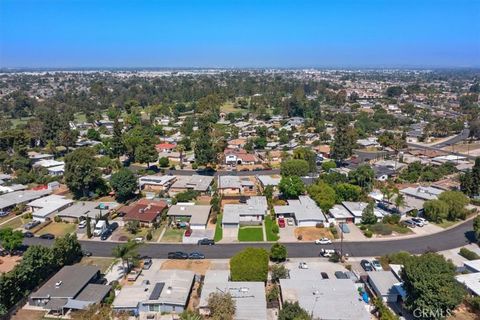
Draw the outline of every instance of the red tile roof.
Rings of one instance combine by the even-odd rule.
[[[123,207],[118,211],[125,213],[124,220],[126,221],[130,221],[134,220],[147,223],[150,223],[156,220],[156,219],[167,207],[166,202],[162,201],[154,201],[148,200],[144,198],[128,206]]]
[[[155,146],[156,150],[170,150],[175,148],[176,146],[175,144],[167,143],[160,143]]]

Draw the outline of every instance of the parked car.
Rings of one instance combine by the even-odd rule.
[[[83,256],[88,257],[92,256],[92,253],[89,251],[83,250],[82,252]]]
[[[247,197],[243,196],[242,195],[239,199],[239,203],[244,204],[248,203],[247,202]],[[247,170],[248,172],[248,169]]]
[[[424,220],[422,220],[419,218],[413,218],[409,219],[415,224],[415,226],[419,227],[423,227],[425,225],[423,221]]]
[[[144,238],[142,237],[138,237],[134,238],[134,241],[138,243],[140,243],[144,241]]]
[[[150,258],[144,258],[143,261],[143,269],[146,270],[150,269],[150,268],[152,265],[152,259]]]
[[[299,265],[299,269],[307,269],[309,268],[306,262],[300,262]]]
[[[383,271],[383,269],[379,261],[377,260],[373,260],[371,263],[372,266],[375,271]]]
[[[373,268],[371,264],[368,260],[361,260],[360,264],[364,270],[368,272],[369,271],[373,271]]]
[[[420,221],[425,225],[429,224],[428,223],[428,220],[424,219],[426,218],[418,217],[416,217],[414,218]]]
[[[1,210],[0,211],[0,217],[3,217],[8,216],[9,212]]]
[[[342,271],[336,271],[334,274],[337,279],[348,279],[348,276]]]
[[[333,242],[330,239],[326,238],[323,238],[315,240],[315,244],[321,244],[323,245],[330,244]]]
[[[24,225],[24,228],[27,230],[29,230],[35,227],[41,223],[39,220],[33,220],[29,222]]]
[[[335,252],[335,250],[331,249],[323,249],[323,247],[320,251],[320,255],[323,257],[331,257]]]
[[[42,239],[46,239],[51,240],[55,239],[55,236],[54,235],[50,233],[48,233],[40,235],[41,240]]]
[[[186,230],[184,234],[185,237],[190,237],[192,233],[192,228],[191,230],[190,228]]]
[[[112,232],[114,232],[118,227],[119,226],[117,222],[113,222],[109,224],[108,229]]]
[[[110,237],[111,233],[110,229],[106,229],[100,236],[100,238],[102,241],[106,240]]]
[[[408,227],[413,228],[417,227],[416,226],[415,222],[414,222],[411,220],[407,220],[403,221],[403,224]]]
[[[280,217],[276,220],[278,220],[278,224],[280,228],[285,228],[285,219],[282,217]]]
[[[32,232],[28,231],[26,232],[24,232],[23,235],[25,238],[30,238],[34,237],[34,234]]]
[[[180,251],[176,251],[178,252],[169,252],[168,255],[168,259],[188,259],[188,254]]]
[[[294,219],[292,218],[288,218],[287,220],[287,224],[290,226],[294,226]]]
[[[188,258],[191,259],[205,259],[205,255],[201,253],[197,252],[193,252],[189,254]]]
[[[81,229],[85,228],[87,225],[87,220],[83,220],[78,224],[78,228]]]
[[[214,245],[215,243],[215,241],[211,239],[205,238],[200,240],[199,240],[197,244],[200,245]]]
[[[322,279],[329,279],[329,277],[327,273],[325,272],[321,272],[321,275]]]

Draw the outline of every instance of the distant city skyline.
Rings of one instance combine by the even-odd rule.
[[[418,0],[310,1],[257,1],[181,0],[157,1],[107,0],[103,1],[13,0],[0,0],[0,68],[186,68],[453,68],[480,68],[480,1],[456,0]]]

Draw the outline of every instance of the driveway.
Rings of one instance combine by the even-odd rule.
[[[430,224],[425,225],[422,227],[417,227],[410,229],[416,234],[414,235],[419,235],[423,236],[432,234],[434,233],[443,231],[444,229],[432,223],[428,223]]]
[[[238,228],[223,228],[223,237],[221,241],[221,243],[227,243],[238,242]]]
[[[291,226],[287,225],[283,228],[279,228],[280,243],[281,242],[294,242],[298,241],[295,236],[294,231],[296,227],[295,226]]]
[[[348,233],[343,233],[343,237],[344,241],[365,241],[369,239],[364,236],[364,235],[362,231],[354,224],[351,223],[347,224],[348,228],[351,231]],[[340,231],[338,227],[337,228],[337,229],[339,233],[339,237],[341,237]]]

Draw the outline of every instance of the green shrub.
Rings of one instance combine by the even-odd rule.
[[[62,221],[61,217],[59,216],[55,216],[54,219],[55,222],[58,223]]]
[[[146,240],[148,241],[152,240],[152,234],[151,230],[149,230],[146,235]]]
[[[264,282],[267,280],[268,270],[269,253],[265,249],[257,248],[250,248],[246,248],[235,255],[230,259],[230,265],[231,277],[232,281],[260,281]]]
[[[369,230],[365,230],[364,233],[364,234],[367,238],[371,238],[373,236],[373,232]]]
[[[475,311],[479,312],[480,310],[480,296],[474,296],[476,297],[472,297],[467,300],[470,305],[474,310]]]
[[[363,231],[367,230],[367,227],[364,225],[360,225],[359,229]]]
[[[382,221],[383,223],[392,224],[398,224],[400,221],[400,215],[396,214],[390,214],[392,215],[387,215],[383,217]]]
[[[278,234],[279,232],[279,227],[276,223],[274,224],[273,224],[271,229],[273,233]]]
[[[390,226],[390,225],[383,223],[377,223],[371,226],[370,227],[370,231],[371,231],[376,234],[384,235],[388,235],[392,234],[392,229]]]
[[[460,255],[468,260],[473,260],[480,259],[480,256],[476,253],[466,248],[461,248],[459,252],[459,256]]]

